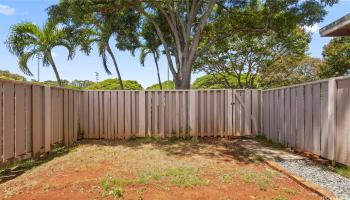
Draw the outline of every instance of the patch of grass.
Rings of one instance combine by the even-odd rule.
[[[268,188],[274,175],[272,171],[266,171],[262,173],[250,170],[240,171],[240,179],[247,183],[254,183],[258,185],[261,191],[267,191]]]
[[[230,183],[232,179],[232,175],[230,174],[223,174],[220,178],[223,183]]]
[[[293,195],[300,193],[299,192],[290,188],[283,188],[283,190],[286,194]]]
[[[265,136],[261,135],[257,135],[255,139],[256,140],[261,143],[265,146],[271,147],[279,149],[283,149],[286,148],[283,144],[276,142],[275,142],[271,140],[266,138]]]
[[[145,171],[143,171],[139,174],[138,183],[143,184],[148,184],[152,182],[153,181],[158,181],[165,178],[169,178],[170,183],[177,186],[184,187],[190,187],[198,185],[207,185],[209,182],[206,180],[199,177],[198,177],[193,168],[187,167],[175,167],[177,168],[173,168],[157,169],[158,168],[149,169]]]
[[[335,170],[336,172],[337,173],[347,178],[350,178],[350,167],[344,166],[336,166]]]
[[[15,161],[4,166],[5,167],[0,168],[0,176],[3,176],[12,172],[13,171],[23,171],[31,169],[36,167],[51,160],[55,157],[60,156],[69,152],[73,150],[74,148],[75,147],[71,148],[60,146],[55,146],[49,153],[45,155],[43,154],[36,158],[31,158],[19,161]]]
[[[153,181],[157,181],[161,179],[164,175],[164,174],[161,169],[155,168],[149,168],[149,169],[141,171],[141,173],[139,173],[138,182],[138,183],[146,185]]]
[[[253,154],[251,158],[249,159],[253,162],[258,163],[264,162],[264,158],[263,157],[259,155]]]
[[[280,195],[276,197],[275,196],[274,200],[288,200],[288,198],[282,195]]]
[[[124,192],[123,187],[125,186],[134,183],[130,180],[124,179],[117,177],[109,177],[105,178],[102,178],[100,182],[100,184],[104,192],[103,195],[106,196],[111,195],[116,198],[120,198],[122,197]]]
[[[199,140],[197,136],[193,136],[191,139],[191,145],[196,146],[197,144],[198,146]]]
[[[208,185],[209,183],[209,181],[201,178],[197,176],[193,169],[194,168],[184,167],[179,167],[175,168],[171,168],[166,170],[165,175],[168,177],[170,177],[170,182],[175,185],[177,186],[184,187],[190,187],[198,185]]]

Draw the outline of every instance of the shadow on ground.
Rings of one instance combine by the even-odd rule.
[[[74,148],[77,146],[75,145],[74,145],[70,147],[57,146],[52,149],[49,153],[41,155],[35,158],[31,158],[19,161],[13,161],[4,165],[4,166],[0,167],[0,184],[13,179],[21,175],[27,171],[33,168],[41,165],[50,161],[55,158],[66,155],[68,153]]]
[[[234,160],[242,164],[246,164],[256,162],[256,158],[253,158],[254,154],[247,148],[245,148],[245,142],[252,139],[235,139],[213,138],[200,138],[196,141],[193,141],[193,139],[172,139],[174,138],[166,139],[144,138],[136,138],[138,139],[122,140],[84,140],[79,142],[80,144],[112,146],[116,146],[120,145],[131,148],[137,149],[141,149],[143,145],[152,144],[156,148],[165,152],[170,155],[183,156],[203,156],[209,158],[218,158],[224,161],[230,161]]]

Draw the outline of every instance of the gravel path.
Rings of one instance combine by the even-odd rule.
[[[307,160],[277,160],[275,161],[291,172],[304,178],[309,181],[313,182],[326,189],[332,192],[338,198],[342,200],[350,200],[350,180],[335,173],[323,166],[315,164],[311,161]]]

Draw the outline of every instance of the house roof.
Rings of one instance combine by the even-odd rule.
[[[337,36],[350,36],[350,13],[335,21],[320,29],[320,34],[322,37]]]

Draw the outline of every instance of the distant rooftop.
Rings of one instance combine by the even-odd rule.
[[[343,36],[350,36],[350,13],[335,21],[320,29],[320,35],[323,37]]]

